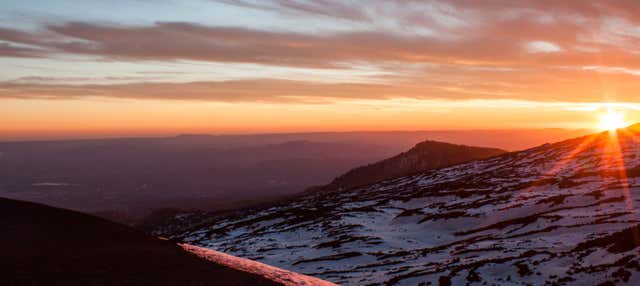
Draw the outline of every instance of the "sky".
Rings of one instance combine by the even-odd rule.
[[[510,129],[529,128],[596,128],[599,114],[610,108],[624,113],[626,122],[640,121],[640,4],[633,0],[608,1],[494,0],[393,1],[371,0],[336,1],[332,0],[226,0],[40,1],[4,0],[0,16],[0,139],[165,135],[184,133],[255,133],[374,130]]]

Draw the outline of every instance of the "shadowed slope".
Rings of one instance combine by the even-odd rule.
[[[0,243],[2,282],[11,285],[281,285],[256,275],[232,269],[206,261],[184,250],[174,243],[151,237],[130,228],[84,214],[37,204],[0,198]]]

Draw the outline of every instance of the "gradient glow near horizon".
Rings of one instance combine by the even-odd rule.
[[[629,123],[640,119],[636,114],[640,108],[640,5],[635,1],[411,1],[359,1],[229,0],[207,1],[8,1],[3,1],[0,18],[0,139],[113,136],[186,133],[231,133],[368,130],[564,128],[596,128],[601,113],[615,108]]]

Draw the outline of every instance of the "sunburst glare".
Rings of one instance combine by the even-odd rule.
[[[622,128],[626,125],[625,122],[623,113],[612,108],[608,108],[606,113],[601,115],[599,120],[598,129],[602,130],[606,130],[613,131],[617,129]]]

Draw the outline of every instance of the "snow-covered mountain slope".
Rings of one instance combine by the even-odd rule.
[[[311,194],[299,199],[271,207],[246,211],[182,233],[176,233],[174,237],[188,243],[214,249],[346,285],[463,285],[467,284],[506,285],[591,285],[634,284],[640,277],[640,226],[636,209],[640,203],[640,128],[636,126],[619,131],[617,135],[603,133],[455,166],[428,173],[385,181],[374,185],[338,192]]]

